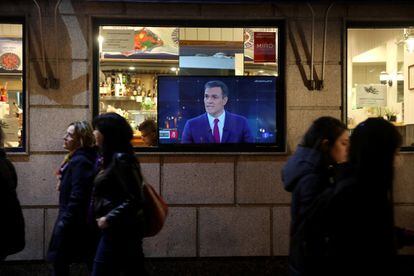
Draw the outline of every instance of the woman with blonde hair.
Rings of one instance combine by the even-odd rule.
[[[63,161],[57,173],[59,197],[59,211],[50,243],[47,257],[49,261],[53,263],[53,275],[69,275],[69,267],[71,263],[78,262],[85,262],[90,266],[93,258],[94,246],[93,242],[94,240],[93,231],[87,222],[87,216],[95,172],[94,168],[97,157],[97,152],[94,146],[94,138],[91,126],[85,121],[76,121],[69,125],[63,138],[64,142],[63,146],[68,152]]]

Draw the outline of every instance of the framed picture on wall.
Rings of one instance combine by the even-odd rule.
[[[409,90],[414,90],[414,64],[409,66],[408,67],[408,86]]]

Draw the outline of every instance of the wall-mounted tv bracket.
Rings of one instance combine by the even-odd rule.
[[[36,0],[33,0],[38,12],[39,20],[40,43],[40,47],[42,63],[40,67],[40,74],[41,78],[40,81],[40,85],[45,89],[58,89],[60,85],[59,76],[59,52],[57,48],[57,39],[58,35],[57,20],[57,14],[58,8],[62,0],[58,0],[55,6],[54,21],[55,34],[56,46],[56,72],[49,77],[46,67],[46,59],[44,43],[43,31],[42,14],[40,6]]]
[[[311,4],[308,1],[307,4],[310,10],[312,15],[311,32],[311,57],[310,72],[308,90],[322,90],[324,87],[325,76],[326,54],[327,31],[328,19],[329,13],[335,2],[332,2],[326,10],[325,12],[324,23],[323,47],[322,58],[322,72],[320,80],[315,80],[314,77],[314,37],[315,33],[314,29],[315,21],[315,14]]]

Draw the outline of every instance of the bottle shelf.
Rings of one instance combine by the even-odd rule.
[[[102,96],[101,95],[100,100],[105,101],[136,101],[135,97],[134,96],[128,97],[130,96]]]
[[[1,72],[0,75],[0,77],[8,76],[12,76],[16,77],[19,76],[23,76],[23,74],[19,72],[15,73],[10,72],[10,73],[5,72]]]

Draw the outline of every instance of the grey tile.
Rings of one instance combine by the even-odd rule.
[[[20,162],[14,162],[18,177],[18,185],[17,192],[22,205],[54,205],[58,204],[58,193],[56,190],[56,182],[57,184],[55,173],[62,161],[65,155],[31,155],[28,161]]]
[[[46,209],[45,222],[45,233],[44,252],[45,256],[46,256],[50,241],[53,232],[53,228],[57,218],[58,214],[58,209],[56,208],[52,208],[54,209]]]
[[[188,208],[174,207],[169,209],[169,213],[167,218],[166,223],[160,233],[154,237],[144,238],[144,252],[147,257],[196,257],[196,212],[195,208]]]
[[[288,21],[287,28],[286,42],[287,44],[287,59],[288,63],[293,64],[299,62],[311,64],[311,19],[301,19],[293,18]],[[326,53],[325,52],[326,62],[332,62],[339,63],[342,59],[341,53],[342,45],[342,21],[339,19],[330,19],[328,22],[327,32]],[[324,20],[321,18],[315,20],[314,43],[314,62],[322,63],[322,48],[323,50]],[[309,8],[304,7],[305,11]],[[320,71],[318,71],[318,75],[320,75]]]
[[[270,211],[268,208],[248,207],[232,207],[224,208],[200,208],[199,215],[200,243],[200,257],[217,256],[266,256],[270,255]]]
[[[166,157],[163,166],[163,194],[168,203],[177,204],[201,204],[224,203],[234,203],[234,162],[232,158],[228,157],[207,157],[199,156],[197,157]]]
[[[39,260],[43,259],[43,246],[44,242],[43,235],[43,224],[44,220],[43,215],[44,214],[43,209],[24,209],[23,211],[25,222],[25,233],[26,245],[23,251],[19,253],[9,256],[6,260]]]
[[[30,118],[29,119],[30,123],[29,142],[31,151],[63,151],[63,135],[68,125],[72,122],[78,120],[89,120],[90,112],[88,109],[75,108],[71,109],[65,108],[31,108]]]
[[[401,153],[396,157],[395,168],[394,194],[394,201],[398,203],[414,203],[414,181],[413,183],[414,175],[413,165],[414,163],[414,155],[410,153]]]
[[[41,67],[43,63],[39,60],[30,62],[30,105],[80,105],[89,106],[91,95],[88,86],[88,73],[87,62],[83,61],[60,61],[59,65],[60,71],[60,78],[59,76],[60,85],[59,89],[44,89],[41,84]]]
[[[45,53],[52,70],[55,70],[55,60],[57,57],[62,60],[81,59],[85,60],[88,59],[88,18],[84,15],[63,15],[59,14],[57,18],[57,37],[55,31],[55,25],[54,16],[46,17],[42,17],[43,41],[44,41]],[[41,59],[41,50],[40,29],[38,17],[36,16],[29,18],[30,25],[29,32],[31,39],[29,40],[30,58],[33,59]]]
[[[290,223],[291,219],[290,212],[290,207],[274,207],[273,210],[273,254],[276,256],[286,256],[289,254],[290,228]]]
[[[341,65],[327,65],[325,69],[326,70],[325,79],[325,86],[323,90],[315,90],[311,91],[307,88],[306,83],[309,79],[309,66],[304,65],[305,75],[305,82],[300,72],[300,65],[287,65],[287,79],[286,88],[287,106],[293,106],[297,107],[304,106],[311,106],[316,108],[319,106],[324,106],[340,107],[342,101],[341,97],[342,85]],[[321,70],[321,66],[318,65],[314,67],[320,78]]]
[[[288,152],[294,152],[298,143],[299,143],[302,137],[310,126],[313,121],[318,118],[322,116],[331,116],[340,119],[341,114],[341,110],[289,110],[288,108],[287,115],[287,140]]]
[[[156,156],[157,157],[152,157],[146,156],[144,157],[139,157],[141,168],[142,173],[146,181],[155,188],[155,189],[158,193],[160,190],[160,157]]]
[[[284,191],[281,179],[281,169],[285,162],[277,161],[277,160],[282,158],[268,157],[257,158],[251,157],[245,157],[237,162],[237,203],[290,203],[290,194]]]

